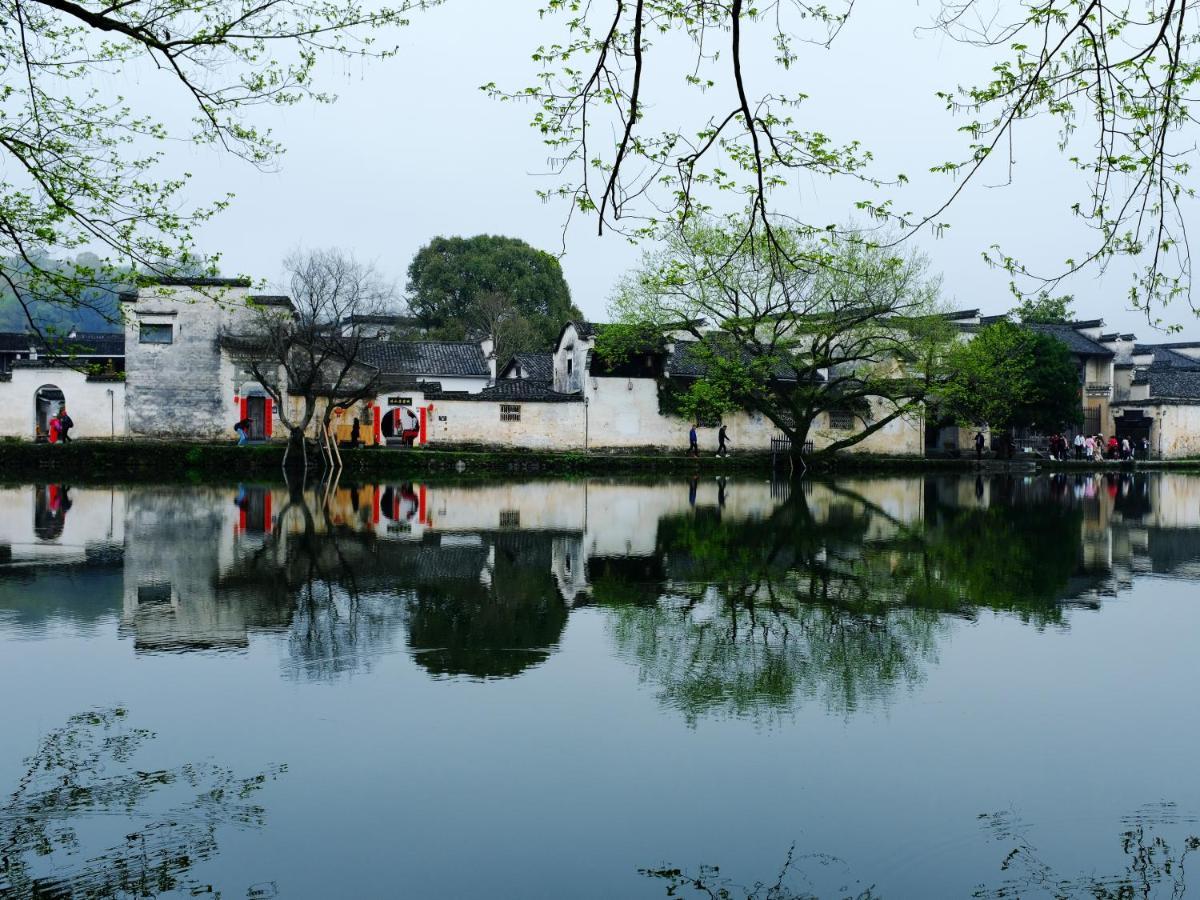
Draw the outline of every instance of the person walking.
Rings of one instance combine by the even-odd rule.
[[[717,453],[718,456],[725,457],[728,455],[727,440],[727,426],[723,424],[719,428],[718,437],[719,445]]]
[[[1142,436],[1140,443],[1141,454],[1143,460],[1149,460],[1150,443],[1148,437],[1149,436]]]
[[[1084,457],[1085,439],[1082,433],[1077,433],[1074,438],[1075,460],[1082,460]]]
[[[60,438],[61,422],[57,415],[50,418],[47,425],[47,439],[50,444],[58,443]]]
[[[243,418],[234,425],[234,430],[238,437],[237,446],[242,446],[246,444],[248,439],[248,434],[251,423],[249,418]]]
[[[699,457],[698,438],[697,431],[695,425],[692,425],[689,432],[689,454],[695,457]]]
[[[361,426],[360,419],[356,417],[353,421],[351,429],[350,448],[355,449],[359,448],[361,444]]]
[[[65,406],[62,406],[59,411],[56,418],[59,426],[59,442],[66,443],[71,440],[69,432],[74,425],[73,421],[67,413]]]
[[[1088,435],[1084,441],[1084,458],[1090,461],[1094,460],[1096,443],[1094,436]]]
[[[981,430],[976,433],[974,438],[974,442],[977,461],[981,461],[985,443],[985,438]]]
[[[1121,440],[1120,449],[1121,447],[1121,459],[1127,461],[1132,459],[1132,446],[1127,436]]]

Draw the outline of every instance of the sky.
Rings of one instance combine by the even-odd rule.
[[[531,107],[494,101],[478,89],[485,81],[518,88],[530,82],[530,54],[541,40],[561,35],[560,21],[538,21],[536,0],[448,0],[442,7],[414,14],[412,24],[395,35],[401,52],[390,60],[324,66],[318,87],[338,93],[337,102],[255,112],[255,121],[269,126],[288,149],[275,171],[265,172],[206,150],[181,149],[198,199],[232,190],[235,204],[200,232],[202,250],[222,253],[222,271],[275,281],[284,255],[298,247],[343,247],[372,262],[403,286],[406,269],[415,252],[435,235],[505,234],[562,255],[562,265],[575,302],[589,318],[603,321],[614,282],[637,262],[641,251],[617,234],[596,235],[594,220],[578,222],[564,235],[565,205],[541,202],[535,191],[548,187],[546,150],[530,125]],[[853,17],[831,50],[806,45],[799,65],[782,75],[765,58],[749,62],[758,90],[805,91],[804,124],[841,140],[860,139],[875,155],[880,175],[903,172],[913,179],[896,201],[899,208],[922,211],[937,205],[954,184],[928,167],[959,155],[966,143],[935,92],[978,79],[993,59],[940,34],[918,33],[937,5],[915,0],[858,0]],[[940,239],[924,233],[914,240],[943,278],[943,298],[955,308],[981,308],[986,315],[1011,309],[1007,275],[986,266],[980,253],[996,242],[1034,263],[1052,264],[1080,254],[1082,234],[1067,210],[1081,194],[1079,180],[1055,148],[1053,130],[1036,124],[1015,135],[1013,173],[1001,158],[961,196],[946,216],[952,227]],[[1143,341],[1200,339],[1200,320],[1181,302],[1159,313],[1184,330],[1169,337],[1151,328],[1143,314],[1127,308],[1128,269],[1102,275],[1094,269],[1059,289],[1075,295],[1077,318],[1104,318],[1111,330],[1132,331]],[[805,175],[776,200],[812,221],[846,223],[862,189]],[[663,46],[646,100],[658,122],[696,112],[672,49]]]

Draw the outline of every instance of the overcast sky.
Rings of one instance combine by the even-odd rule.
[[[202,231],[203,249],[223,253],[222,270],[275,279],[283,256],[294,246],[349,248],[403,283],[405,269],[417,249],[435,235],[505,234],[557,253],[562,244],[563,205],[542,203],[534,192],[545,186],[546,150],[529,124],[530,107],[492,101],[477,88],[488,80],[517,88],[529,83],[531,50],[559,24],[538,22],[535,0],[449,0],[443,7],[414,15],[413,24],[398,34],[402,52],[392,60],[326,68],[321,86],[339,93],[334,106],[311,104],[275,112],[257,120],[269,124],[288,149],[277,172],[261,173],[242,163],[195,150],[187,160],[199,197],[233,190],[235,205]],[[832,50],[805,48],[803,65],[758,88],[808,92],[803,124],[841,140],[860,139],[876,154],[879,175],[903,172],[914,179],[897,200],[898,208],[924,212],[953,185],[945,176],[923,175],[931,165],[960,156],[965,141],[955,130],[960,124],[933,94],[984,72],[992,60],[939,34],[914,34],[915,27],[928,23],[934,4],[905,0],[859,0],[853,17]],[[1020,132],[1012,147],[1017,161],[1011,185],[1002,159],[947,214],[953,226],[945,237],[918,239],[944,278],[944,295],[957,306],[999,313],[1011,307],[1005,274],[987,268],[979,253],[996,241],[1035,263],[1051,264],[1081,253],[1083,237],[1067,211],[1080,182],[1054,148],[1052,130]],[[639,251],[617,235],[595,236],[594,222],[585,222],[568,233],[563,267],[575,301],[588,317],[603,320],[612,285],[638,258]],[[1075,311],[1079,317],[1103,317],[1113,330],[1135,331],[1142,340],[1200,339],[1200,322],[1183,304],[1165,310],[1164,318],[1185,328],[1179,337],[1157,335],[1140,314],[1127,309],[1127,269],[1102,277],[1094,271],[1063,288],[1077,296]],[[814,221],[846,222],[863,190],[804,177],[779,201]],[[669,118],[686,89],[664,61],[671,83],[657,82],[649,100],[656,116]]]

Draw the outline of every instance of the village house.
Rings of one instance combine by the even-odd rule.
[[[671,409],[670,398],[705,373],[692,335],[674,334],[662,348],[612,366],[594,352],[603,324],[576,320],[564,326],[551,350],[497,360],[490,341],[396,340],[390,336],[397,327],[413,333],[407,318],[371,316],[348,320],[340,326],[366,335],[362,363],[376,373],[377,395],[334,413],[335,436],[347,442],[358,419],[360,440],[366,445],[476,446],[563,450],[683,450],[692,423]],[[248,417],[252,440],[283,439],[277,409],[236,348],[222,341],[222,335],[253,327],[254,312],[264,307],[292,308],[288,297],[252,293],[245,279],[167,279],[120,297],[125,326],[124,334],[71,334],[50,346],[27,335],[0,335],[0,436],[34,440],[45,437],[48,419],[66,404],[75,423],[75,437],[141,437],[214,440],[232,439],[232,422]],[[1060,325],[1030,325],[1064,340],[1077,360],[1084,431],[1150,439],[1153,454],[1167,459],[1200,454],[1200,343],[1138,344],[1133,334],[1106,333],[1099,319]],[[975,430],[913,416],[898,418],[846,452],[915,456],[967,447]],[[722,415],[734,451],[767,450],[779,431],[768,418],[748,410]],[[808,436],[817,450],[864,427],[859,416],[835,411],[820,415]],[[964,341],[1000,316],[981,316],[978,309],[947,313]],[[702,451],[716,450],[716,421],[700,424]],[[866,420],[887,413],[880,402]]]

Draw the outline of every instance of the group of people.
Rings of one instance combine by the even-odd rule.
[[[719,427],[718,436],[718,449],[716,455],[724,457],[728,455],[728,448],[727,444],[728,440],[727,426],[723,424]],[[690,429],[689,434],[689,454],[698,458],[700,454],[698,440],[697,426],[693,425]]]
[[[74,427],[74,422],[68,414],[64,405],[56,415],[50,418],[47,424],[47,439],[50,444],[71,442],[70,429]]]
[[[1102,434],[1090,435],[1076,434],[1070,442],[1062,434],[1055,434],[1049,440],[1049,451],[1052,460],[1063,460],[1073,458],[1077,460],[1133,460],[1137,458],[1149,458],[1149,439],[1144,436],[1139,440],[1132,440],[1127,436],[1119,440],[1115,435],[1107,438]]]

